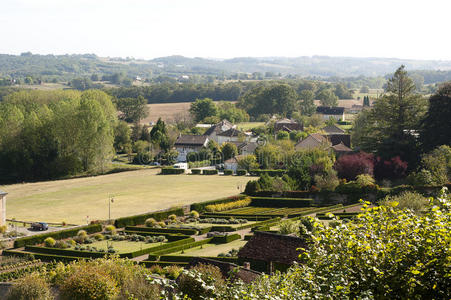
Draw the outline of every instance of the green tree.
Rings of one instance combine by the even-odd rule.
[[[114,147],[117,152],[124,152],[126,149],[127,145],[131,145],[130,133],[130,129],[127,123],[123,121],[119,121],[115,127],[114,132]]]
[[[370,105],[370,103],[369,96],[364,96],[363,102],[363,106],[365,106],[369,107]]]
[[[314,103],[314,92],[310,90],[304,90],[299,94],[300,101],[299,105],[300,105],[301,114],[309,116],[313,115],[316,111],[316,106]]]
[[[436,93],[429,98],[429,107],[423,122],[423,127],[421,132],[422,150],[427,152],[441,145],[451,145],[451,92],[451,82],[447,82],[441,86]]]
[[[221,146],[221,150],[223,157],[223,159],[224,161],[234,157],[238,154],[238,150],[236,145],[232,143],[225,143]]]
[[[139,96],[136,98],[120,98],[116,100],[116,104],[117,108],[121,113],[120,118],[125,121],[131,123],[139,123],[142,119],[146,118],[149,112],[149,109],[147,105],[147,102],[143,96]]]
[[[333,107],[338,106],[338,98],[331,89],[322,89],[317,95],[316,97],[319,101],[320,100],[322,106],[328,106]]]
[[[212,99],[208,98],[203,98],[205,99],[198,99],[190,105],[190,110],[189,110],[196,122],[200,122],[207,117],[217,116],[218,110],[215,103],[214,103]]]
[[[410,167],[413,167],[418,160],[418,140],[416,136],[420,126],[420,121],[423,117],[426,111],[427,104],[425,100],[422,96],[415,93],[415,86],[412,80],[408,76],[402,65],[387,82],[387,92],[374,103],[370,111],[363,111],[355,123],[358,127],[358,134],[354,134],[354,142],[366,152],[374,152],[386,160],[399,155],[403,160],[408,162]]]

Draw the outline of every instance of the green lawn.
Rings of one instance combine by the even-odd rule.
[[[104,240],[102,241],[97,241],[91,244],[85,245],[83,246],[88,246],[95,247],[98,249],[102,249],[107,250],[110,245],[118,252],[116,253],[126,253],[133,252],[148,248],[155,247],[162,244],[163,243],[148,243],[142,242],[122,241],[118,241]]]
[[[237,240],[226,244],[218,244],[220,245],[208,244],[202,245],[202,249],[199,245],[199,247],[191,248],[186,250],[185,249],[183,254],[180,253],[180,252],[172,254],[173,255],[191,256],[209,256],[214,257],[218,256],[218,254],[222,253],[226,253],[231,250],[234,249],[238,249],[243,246],[247,243],[247,241],[241,240]]]
[[[237,124],[237,129],[244,131],[246,131],[256,127],[262,126],[266,123],[264,122],[242,122]]]
[[[215,199],[238,194],[240,190],[236,187],[243,189],[248,180],[255,179],[254,177],[213,175],[207,176],[179,175],[157,175],[160,169],[146,169],[100,176],[33,183],[18,184],[2,186],[1,190],[8,192],[7,205],[7,219],[14,218],[19,221],[30,221],[65,222],[76,224],[86,224],[87,220],[108,219],[108,202],[109,196],[114,196],[114,201],[111,205],[111,219],[159,210],[176,206]]]

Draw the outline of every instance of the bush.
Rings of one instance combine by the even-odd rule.
[[[150,267],[149,271],[153,274],[164,275],[166,274],[166,272],[161,266],[157,265],[152,265],[154,266]]]
[[[374,171],[374,159],[373,155],[368,153],[360,152],[360,153],[344,155],[338,158],[333,168],[337,171],[339,178],[344,178],[348,180],[355,180],[358,175],[362,174],[366,174],[373,175]]]
[[[245,176],[247,172],[247,171],[242,169],[238,169],[236,172],[236,175],[239,176]]]
[[[417,213],[419,213],[423,211],[427,205],[429,201],[425,197],[420,194],[413,192],[407,191],[395,196],[388,196],[379,203],[388,207],[394,207],[397,209],[409,209]]]
[[[322,191],[334,191],[337,186],[339,185],[339,181],[335,170],[329,169],[326,174],[320,175],[315,175],[314,177],[315,185]]]
[[[136,277],[125,280],[123,286],[120,299],[135,299],[139,300],[152,299],[150,300],[156,299],[160,299],[161,288],[162,287],[156,284],[151,284],[145,277],[141,276],[134,276]]]
[[[379,180],[387,179],[392,180],[403,178],[406,176],[407,169],[408,167],[408,163],[401,160],[400,156],[396,156],[388,160],[384,160],[379,157],[376,158],[374,169],[374,176]]]
[[[3,234],[6,232],[7,228],[7,226],[6,225],[2,225],[1,227],[0,225],[0,233]]]
[[[62,240],[60,240],[56,242],[54,246],[56,248],[62,249],[66,249],[70,247],[70,245],[66,242]]]
[[[86,231],[84,230],[79,230],[77,234],[78,237],[82,237],[80,238],[86,239],[88,235]]]
[[[281,234],[286,235],[291,234],[295,234],[299,233],[299,222],[294,221],[290,220],[285,220],[280,223],[278,233]]]
[[[253,176],[260,176],[264,174],[266,174],[271,177],[281,177],[287,172],[284,170],[277,169],[271,170],[253,169],[248,172]]]
[[[104,299],[106,300],[113,299],[117,296],[119,291],[117,287],[117,283],[109,276],[99,270],[95,272],[89,272],[82,269],[78,269],[66,279],[60,288],[62,300],[87,300]]]
[[[192,210],[190,213],[190,216],[195,219],[198,219],[199,218],[199,214],[196,210]]]
[[[144,224],[146,219],[151,218],[153,218],[158,221],[166,219],[170,214],[175,214],[178,216],[183,216],[184,212],[182,208],[174,208],[176,209],[172,209],[163,211],[149,213],[127,217],[120,218],[115,220],[115,224],[116,228],[122,228],[120,227],[139,225]]]
[[[174,280],[178,278],[181,273],[183,269],[183,268],[180,267],[175,265],[171,265],[173,266],[168,266],[164,268],[166,275],[167,278]]]
[[[9,300],[49,300],[54,298],[51,295],[50,285],[46,282],[45,278],[40,276],[36,273],[32,273],[27,275],[20,279],[15,282],[9,290],[6,299]]]
[[[205,207],[206,211],[211,212],[217,212],[229,210],[237,208],[249,206],[251,204],[251,200],[248,196],[248,198],[245,198],[245,199],[227,203],[219,204],[208,205]]]
[[[187,296],[192,299],[203,299],[216,298],[215,295],[219,292],[224,289],[225,285],[225,281],[219,268],[215,266],[211,265],[204,264],[200,264],[192,268],[191,268],[189,272],[185,271],[179,276],[178,281],[178,285],[181,292]]]
[[[226,169],[225,171],[224,169],[224,175],[233,175],[233,170]]]
[[[375,184],[375,180],[374,179],[371,175],[367,174],[361,174],[357,176],[356,181],[357,185],[361,187],[371,186]]]
[[[173,175],[184,174],[186,170],[178,168],[174,168],[170,167],[171,168],[163,168],[162,167],[160,175]]]
[[[214,169],[214,170],[209,169],[205,169],[203,170],[202,171],[202,175],[214,175],[218,174],[218,170]]]
[[[200,169],[191,169],[191,174],[196,175],[200,175],[202,170]]]
[[[116,227],[113,225],[107,225],[105,228],[105,232],[106,232],[113,235],[116,234],[117,230],[116,232]]]
[[[177,220],[177,216],[174,214],[172,214],[168,216],[168,219],[173,222]]]
[[[55,239],[51,238],[53,237],[49,237],[45,239],[44,242],[45,246],[48,247],[54,247],[56,243]]]
[[[145,225],[148,227],[152,227],[156,225],[157,223],[157,221],[153,218],[148,218],[147,220],[146,218]]]
[[[95,240],[100,241],[105,239],[104,235],[100,233],[95,233],[97,234],[93,234],[95,235],[93,236]]]

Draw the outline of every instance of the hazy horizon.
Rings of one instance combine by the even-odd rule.
[[[218,58],[226,59],[238,57],[289,57],[312,56],[390,58],[429,60],[451,60],[451,40],[445,37],[448,26],[448,13],[451,9],[451,2],[444,0],[416,1],[397,1],[383,0],[376,2],[351,0],[340,2],[330,0],[308,1],[254,1],[158,0],[146,2],[135,0],[124,1],[116,0],[69,0],[65,1],[51,0],[3,0],[0,12],[0,33],[3,38],[0,47],[0,53],[18,54],[29,51],[38,54],[94,53],[101,57],[133,57],[139,59],[150,59],[174,55],[189,57]]]

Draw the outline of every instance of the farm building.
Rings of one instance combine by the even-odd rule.
[[[7,193],[2,191],[0,191],[0,209],[1,215],[0,222],[0,226],[6,225],[6,199]]]
[[[177,161],[182,162],[186,161],[186,157],[188,153],[193,152],[197,152],[202,149],[202,148],[207,146],[209,139],[207,136],[193,135],[180,135],[174,145],[178,153]]]
[[[345,121],[345,112],[344,114],[345,108],[343,107],[335,107],[319,106],[316,111],[317,113],[318,114],[322,116],[323,120],[330,120],[328,119],[333,118],[336,120],[340,120]]]

